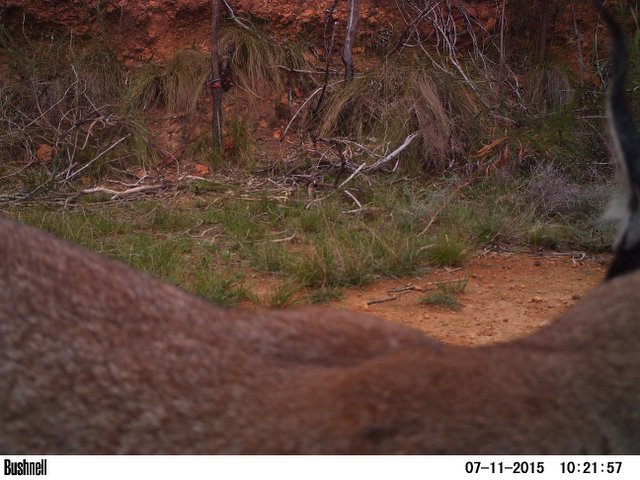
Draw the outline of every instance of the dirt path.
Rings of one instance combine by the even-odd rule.
[[[343,299],[330,305],[335,308],[343,308],[368,313],[417,328],[446,343],[462,345],[480,345],[521,337],[538,329],[566,310],[588,291],[600,282],[605,274],[607,258],[589,258],[577,260],[567,256],[532,256],[520,255],[492,255],[467,261],[462,269],[452,270],[439,269],[414,279],[386,279],[361,289],[353,288],[346,291]],[[450,281],[467,277],[468,282],[463,293],[457,295],[462,307],[458,312],[441,306],[420,304],[421,299],[434,293],[438,288],[430,282]],[[409,284],[424,290],[411,290],[398,296],[396,300],[366,305],[370,301],[388,298],[391,290]]]

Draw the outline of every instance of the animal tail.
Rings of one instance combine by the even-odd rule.
[[[626,211],[622,220],[621,230],[614,247],[614,258],[606,276],[607,280],[640,269],[640,137],[635,125],[625,87],[625,80],[629,70],[630,51],[622,29],[600,0],[593,0],[596,8],[609,29],[612,41],[611,56],[613,70],[609,88],[607,103],[607,114],[610,126],[610,130],[615,150],[615,156],[627,187]]]

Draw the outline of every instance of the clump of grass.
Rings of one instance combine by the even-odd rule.
[[[542,162],[555,165],[575,180],[584,183],[596,181],[604,173],[610,175],[610,165],[602,160],[609,158],[610,152],[602,135],[593,135],[593,131],[604,131],[605,126],[600,116],[602,100],[591,93],[582,92],[580,97],[577,91],[569,103],[550,108],[541,113],[536,114],[534,108],[530,115],[518,117],[521,127],[510,130],[508,142],[512,158],[517,151],[517,157],[511,159],[512,164],[520,167],[518,173],[527,175],[527,169],[534,168]],[[585,116],[585,111],[594,114]]]
[[[336,300],[340,300],[344,293],[344,288],[340,287],[320,287],[309,294],[308,299],[309,303],[313,304],[317,304],[326,303]]]
[[[277,287],[271,294],[268,300],[268,305],[273,308],[282,308],[290,306],[297,302],[296,295],[299,291],[301,287],[291,282],[285,282]]]
[[[206,165],[208,164],[214,166],[220,163],[223,156],[215,150],[213,144],[213,138],[211,132],[209,131],[198,136],[186,145],[183,156],[192,161]],[[193,188],[198,188],[203,187],[202,191],[206,190],[205,184],[201,181]]]
[[[253,92],[263,91],[267,86],[274,89],[270,91],[279,91],[281,86],[281,74],[275,66],[279,64],[279,57],[277,45],[264,34],[256,30],[248,31],[234,26],[223,30],[218,43],[220,56],[223,64],[223,71],[229,69],[240,86]]]
[[[435,282],[438,292],[425,297],[419,301],[421,304],[441,306],[456,311],[460,310],[462,306],[457,297],[457,295],[464,293],[468,282],[466,278],[451,281]]]
[[[558,225],[543,223],[536,223],[531,226],[527,240],[527,242],[534,246],[550,249],[558,248],[563,242],[564,238],[562,230]]]
[[[134,268],[171,282],[178,285],[183,278],[185,269],[184,258],[191,247],[191,243],[185,238],[155,238],[148,233],[143,233],[135,236],[129,237],[129,241],[118,244],[118,249],[110,253]]]
[[[549,216],[568,215],[581,215],[585,217],[599,216],[604,209],[611,195],[611,188],[605,184],[600,182],[585,185],[574,181],[567,175],[562,167],[551,163],[537,163],[532,168],[531,175],[527,183],[526,196],[533,206],[543,215]]]
[[[153,211],[150,221],[150,226],[154,231],[170,233],[183,232],[187,230],[196,223],[190,215],[183,211],[164,207],[159,207]]]
[[[227,128],[231,142],[231,146],[225,156],[229,161],[235,165],[250,166],[253,162],[253,156],[254,144],[249,133],[249,129],[245,121],[241,120],[233,119],[229,121]]]
[[[447,292],[437,292],[420,300],[420,303],[426,305],[435,305],[450,309],[450,310],[459,311],[462,307],[461,303],[458,300],[454,294]]]
[[[286,264],[286,273],[294,277],[303,285],[313,287],[329,287],[355,285],[362,285],[368,283],[371,279],[370,263],[366,255],[354,255],[352,250],[331,237],[321,236],[322,238],[314,239],[311,245],[307,246],[303,254],[296,257]]]
[[[567,72],[556,65],[550,64],[536,65],[529,71],[525,85],[525,96],[528,103],[539,111],[544,111],[569,105],[573,98],[574,90]]]
[[[266,216],[263,213],[256,209],[252,202],[244,202],[241,200],[232,199],[219,206],[219,208],[208,210],[205,220],[210,223],[218,224],[228,236],[239,241],[253,241],[265,239],[266,224],[260,220]]]
[[[402,153],[400,158],[411,164],[411,159],[417,159],[419,168],[434,173],[440,173],[446,170],[474,140],[470,133],[482,130],[471,126],[475,122],[480,122],[481,103],[462,86],[455,90],[449,77],[438,78],[434,72],[426,67],[426,59],[409,57],[401,60],[389,62],[385,67],[356,78],[348,84],[333,89],[318,114],[317,130],[321,137],[347,137],[382,151],[390,145],[398,145],[413,132],[419,132],[422,137]]]
[[[278,67],[283,66],[293,69],[305,70],[310,68],[303,54],[303,48],[294,42],[276,42],[266,34],[256,29],[249,31],[233,26],[223,29],[219,41],[219,49],[223,72],[228,72],[235,82],[242,88],[254,94],[262,93],[267,94],[282,92],[286,80],[283,74],[284,70]]]
[[[213,166],[225,165],[243,168],[248,168],[254,164],[256,145],[252,138],[247,123],[241,120],[231,119],[227,124],[224,149],[223,151],[214,148],[212,136],[211,132],[207,132],[200,135],[188,143],[185,149],[184,156],[196,162]]]
[[[233,306],[241,300],[248,298],[248,294],[240,284],[238,284],[235,277],[230,278],[226,278],[222,275],[211,274],[207,275],[199,271],[196,276],[196,280],[192,288],[194,293],[199,296],[214,304],[224,306]]]
[[[363,285],[370,282],[377,275],[408,275],[421,270],[425,250],[424,245],[427,240],[409,233],[403,232],[395,225],[381,224],[343,226],[333,231],[325,231],[310,237],[307,244],[300,247],[301,251],[294,255],[285,266],[285,272],[297,278],[299,282],[307,286],[325,288],[355,285]]]
[[[251,266],[261,271],[272,273],[281,273],[287,269],[290,254],[281,243],[275,243],[268,242],[250,246],[244,246],[242,250],[244,256],[248,259]]]
[[[474,241],[481,245],[496,242],[500,237],[503,231],[504,225],[508,220],[506,215],[508,212],[503,209],[500,211],[493,211],[489,213],[481,212],[485,214],[476,217],[470,222],[470,226]]]
[[[192,114],[195,110],[204,93],[207,80],[210,75],[210,67],[207,53],[196,49],[185,49],[176,51],[171,59],[166,64],[152,64],[144,65],[133,78],[129,90],[131,100],[135,106],[144,110],[155,107],[163,107],[171,112]]]
[[[39,228],[69,241],[94,250],[100,250],[100,239],[125,233],[127,229],[122,222],[114,218],[107,212],[100,210],[93,211],[87,210],[78,211],[62,210],[58,211],[46,209],[42,207],[38,207],[25,210],[17,211],[13,216],[19,221]]]
[[[438,266],[457,266],[461,265],[466,255],[466,247],[461,241],[454,239],[450,239],[448,235],[444,235],[436,239],[436,243],[427,250],[426,257],[430,264]]]
[[[195,294],[215,304],[225,306],[233,306],[239,301],[249,297],[249,294],[243,285],[241,277],[237,274],[234,274],[214,263],[214,260],[209,254],[202,258],[199,268],[194,269],[193,280],[185,286]]]

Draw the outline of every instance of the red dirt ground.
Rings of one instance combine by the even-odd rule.
[[[543,326],[565,311],[587,292],[602,280],[608,259],[588,257],[584,258],[553,254],[538,256],[518,254],[490,254],[466,262],[464,267],[456,270],[438,269],[418,278],[408,279],[386,279],[364,288],[349,288],[342,300],[331,304],[332,308],[345,308],[356,311],[369,313],[381,318],[398,322],[419,329],[445,343],[461,345],[479,345],[509,340],[529,334]],[[468,282],[464,293],[457,295],[462,307],[458,312],[444,307],[420,304],[420,299],[433,293],[438,288],[431,282],[453,280],[467,278]],[[371,301],[390,297],[388,291],[408,284],[425,290],[411,290],[392,301],[367,305]]]
[[[415,278],[381,279],[364,287],[354,287],[346,290],[341,300],[331,302],[325,308],[345,309],[369,314],[418,329],[445,343],[464,346],[473,346],[509,341],[530,334],[544,326],[567,310],[590,290],[600,283],[604,277],[611,256],[587,256],[583,254],[546,253],[542,254],[502,253],[492,252],[467,260],[461,269],[439,268]],[[421,304],[420,300],[439,291],[436,283],[456,281],[467,278],[467,284],[464,293],[455,294],[462,307],[458,312],[442,306]],[[265,303],[282,283],[281,279],[254,273],[245,285]],[[261,305],[244,301],[239,307],[254,311],[264,309]],[[400,294],[393,292],[408,286],[412,288]],[[392,295],[398,298],[388,300]]]

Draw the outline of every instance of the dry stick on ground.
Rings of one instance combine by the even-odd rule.
[[[112,200],[117,198],[139,193],[143,193],[151,191],[159,190],[167,187],[167,185],[159,184],[157,185],[145,185],[128,189],[121,191],[111,189],[102,187],[97,187],[83,190],[80,192],[84,194],[101,193],[106,193],[112,195]]]
[[[366,163],[362,163],[353,173],[338,186],[338,190],[342,188],[353,179],[362,171],[370,172],[378,170],[394,159],[416,139],[421,134],[418,132],[414,132],[407,137],[401,145],[392,152],[371,165],[367,165]],[[395,172],[397,166],[393,169]]]
[[[83,171],[89,167],[107,153],[125,140],[131,136],[131,134],[128,134],[118,140],[106,149],[100,153],[90,161],[80,168],[73,172],[68,173],[64,180],[66,182]]]
[[[413,292],[424,292],[426,289],[413,285],[404,285],[406,286],[392,288],[386,291],[390,295],[399,297],[403,295],[409,294]]]
[[[403,143],[391,153],[380,159],[365,169],[368,171],[378,170],[393,160],[405,149],[419,136],[420,136],[420,132],[415,132],[407,136]],[[393,170],[395,171],[397,169],[397,165]]]
[[[366,302],[367,306],[375,304],[387,302],[397,300],[398,297],[394,296],[391,296],[387,297],[378,299],[374,299]]]
[[[460,278],[460,279],[447,280],[437,281],[427,282],[427,285],[436,285],[434,286],[451,284],[462,283],[464,282],[468,279],[464,278]]]

